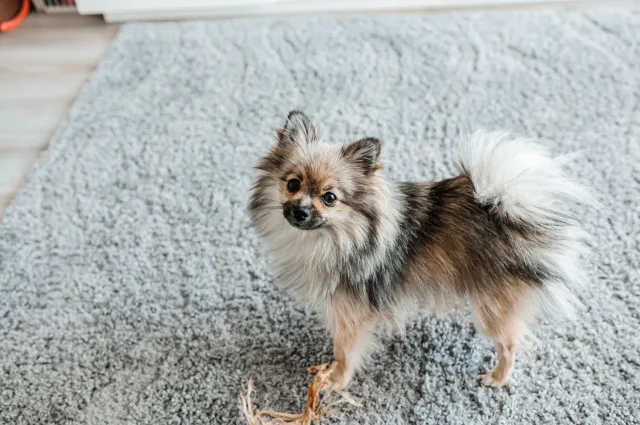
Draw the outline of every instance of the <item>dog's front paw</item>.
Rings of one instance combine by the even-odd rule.
[[[488,386],[495,388],[499,388],[504,386],[508,383],[509,379],[509,375],[501,374],[496,371],[497,370],[493,370],[488,372],[482,376],[482,381],[483,385]]]
[[[338,364],[338,365],[332,374],[330,378],[328,389],[335,392],[340,392],[345,391],[349,384],[352,376],[352,374],[347,371]]]

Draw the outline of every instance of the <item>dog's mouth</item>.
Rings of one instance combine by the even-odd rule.
[[[320,217],[313,217],[309,220],[304,221],[296,220],[296,218],[291,215],[285,215],[285,219],[289,222],[289,224],[297,229],[304,230],[314,230],[319,229],[327,225],[327,219]]]
[[[308,221],[303,222],[297,221],[292,217],[285,217],[291,226],[297,229],[302,230],[312,230],[319,229],[327,225],[327,220],[322,218],[315,219]]]

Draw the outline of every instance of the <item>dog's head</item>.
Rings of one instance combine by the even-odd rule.
[[[258,166],[262,173],[255,185],[249,209],[254,221],[276,209],[281,210],[281,222],[305,232],[323,228],[346,229],[350,226],[361,226],[363,221],[368,222],[372,220],[371,198],[376,196],[376,175],[381,166],[379,162],[380,142],[374,138],[365,138],[342,146],[325,144],[315,126],[306,115],[298,111],[291,111],[288,116],[285,125],[276,131],[277,143],[261,161]]]

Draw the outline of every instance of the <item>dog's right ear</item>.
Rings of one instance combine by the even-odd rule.
[[[310,119],[302,112],[297,110],[293,110],[288,115],[284,127],[277,130],[276,134],[279,144],[298,144],[302,145],[317,142],[320,138],[317,130]]]

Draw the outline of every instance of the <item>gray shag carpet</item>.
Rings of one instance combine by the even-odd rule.
[[[639,423],[640,412],[640,14],[621,10],[601,10],[588,13],[516,13],[331,19],[249,20],[125,25],[52,140],[48,150],[5,215],[0,230],[0,424],[243,424],[238,401],[250,375],[257,384],[256,405],[283,410],[300,410],[309,378],[304,367],[331,359],[330,340],[315,314],[295,305],[273,286],[274,276],[244,212],[257,158],[272,143],[272,130],[294,106],[304,110],[321,124],[326,137],[339,141],[370,135],[382,138],[387,175],[402,179],[435,179],[450,175],[452,146],[460,136],[479,127],[507,129],[519,134],[539,137],[556,153],[585,150],[570,171],[596,188],[606,210],[579,210],[582,223],[593,235],[598,258],[589,269],[592,282],[577,320],[542,326],[538,342],[521,354],[512,384],[502,391],[481,387],[478,377],[496,362],[491,345],[476,334],[466,313],[417,317],[408,327],[406,338],[389,337],[351,390],[364,401],[364,408],[343,407],[326,424],[440,424]]]

